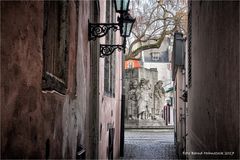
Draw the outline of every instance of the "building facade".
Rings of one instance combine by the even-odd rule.
[[[116,21],[116,14],[113,6],[112,1],[98,0],[92,1],[23,1],[1,2],[1,115],[1,158],[49,158],[54,159],[67,158],[87,158],[91,159],[102,158],[118,158],[120,155],[121,90],[122,62],[122,57],[121,53],[114,54],[110,57],[100,58],[100,52],[99,43],[121,43],[120,35],[111,32],[108,36],[94,41],[88,41],[88,22],[100,23],[112,22]]]
[[[174,40],[172,58],[172,75],[174,83],[174,97],[174,119],[175,123],[174,130],[174,136],[176,147],[176,151],[177,155],[181,158],[185,158],[185,155],[182,154],[187,151],[186,150],[186,103],[187,99],[186,94],[186,80],[185,76],[186,68],[186,53],[185,40],[182,33],[176,32],[174,35]]]
[[[175,52],[173,61],[175,64],[173,68],[175,91],[176,126],[175,131],[175,141],[177,144],[177,152],[180,157],[197,158],[203,159],[204,158],[239,159],[239,151],[240,147],[239,140],[239,66],[239,33],[239,17],[239,2],[235,1],[222,2],[206,1],[189,1],[188,28],[188,33],[186,46],[186,50],[183,49],[185,45],[181,42],[181,46],[173,46],[184,52],[177,53],[177,49],[172,49]],[[178,41],[182,39],[181,34],[178,33]]]
[[[171,73],[171,62],[170,64],[171,58],[171,42],[169,37],[166,37],[162,43],[160,48],[155,48],[146,50],[142,52],[142,59],[143,67],[146,68],[150,69],[151,68],[157,68],[158,74],[158,80],[160,80],[164,81],[164,85],[169,83],[172,79],[170,78],[172,77]],[[148,43],[151,44],[151,41]]]
[[[154,68],[157,70],[158,74],[158,81],[162,81],[163,83],[163,87],[166,91],[164,100],[163,105],[165,106],[165,110],[163,114],[167,116],[164,117],[166,124],[170,125],[174,125],[173,120],[174,116],[172,104],[174,103],[172,101],[173,97],[173,93],[172,68],[171,64],[172,58],[172,42],[171,38],[167,36],[163,41],[160,47],[161,48],[155,48],[143,51],[142,54],[142,59],[143,67],[149,69]],[[169,108],[168,108],[166,103],[171,104]],[[150,44],[153,42],[149,41],[148,43]]]
[[[226,1],[222,2],[204,1],[194,1],[190,2],[189,15],[191,22],[190,26],[189,43],[187,79],[188,88],[187,119],[187,151],[194,151],[198,152],[203,151],[210,152],[199,156],[202,157],[218,157],[210,153],[217,152],[225,155],[219,155],[219,157],[234,159],[235,158],[239,159],[239,152],[240,148],[239,139],[240,134],[239,129],[239,57],[239,1]],[[190,157],[198,157],[198,155],[190,155]]]

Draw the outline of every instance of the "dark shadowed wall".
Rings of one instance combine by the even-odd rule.
[[[239,114],[240,116],[239,109],[239,1],[215,1],[192,1],[192,48],[191,52],[192,56],[192,84],[189,90],[188,116],[187,119],[187,130],[188,134],[187,139],[187,151],[193,151],[197,152],[201,151],[210,152],[234,152],[234,155],[220,156],[223,158],[239,158]],[[202,157],[212,157],[209,155],[201,156]],[[195,158],[199,156],[191,156]],[[218,157],[214,154],[213,157]]]

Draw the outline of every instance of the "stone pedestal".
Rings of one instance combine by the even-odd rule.
[[[145,119],[141,120],[142,119],[138,120],[140,119],[136,120],[125,120],[125,128],[134,128],[138,129],[151,128],[173,128],[172,124],[170,127],[169,125],[167,126],[166,127],[165,122],[161,117],[160,119],[154,120],[143,120]]]

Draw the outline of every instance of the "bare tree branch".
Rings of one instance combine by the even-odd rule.
[[[183,26],[182,21],[186,15],[186,10],[187,6],[183,4],[180,5],[173,0],[160,0],[156,1],[130,1],[134,4],[130,5],[133,7],[131,12],[137,19],[134,25],[132,30],[133,36],[129,39],[130,44],[128,46],[128,52],[125,59],[140,59],[135,57],[142,51],[153,48],[159,48],[163,41],[166,36],[172,34],[177,30],[184,31],[186,34],[186,27]],[[146,42],[151,41],[151,44]],[[153,43],[153,40],[157,42]]]

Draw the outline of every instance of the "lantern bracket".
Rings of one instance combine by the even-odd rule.
[[[106,35],[111,28],[114,32],[121,29],[120,28],[119,23],[92,23],[88,22],[88,29],[89,29],[88,33],[88,37],[89,41],[92,40],[96,40],[96,38],[98,38],[102,37]]]

